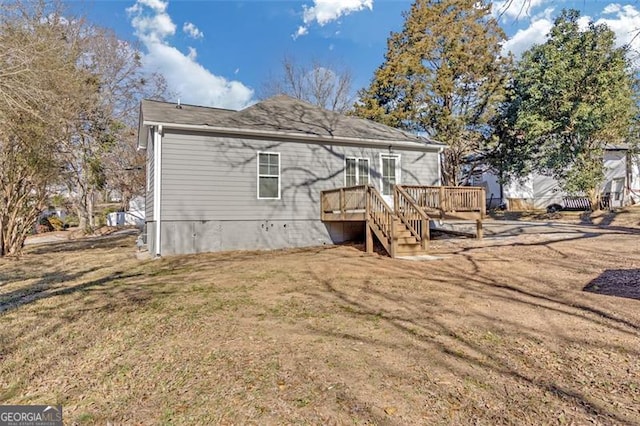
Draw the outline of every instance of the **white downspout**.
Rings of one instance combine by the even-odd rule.
[[[158,125],[155,130],[154,135],[154,219],[156,223],[155,244],[155,255],[160,257],[161,253],[161,198],[162,160],[161,162],[162,154],[162,125]]]

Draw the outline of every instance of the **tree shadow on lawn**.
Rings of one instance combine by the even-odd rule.
[[[35,244],[26,250],[26,253],[38,255],[43,254],[81,251],[98,248],[103,249],[126,248],[126,247],[135,248],[132,242],[133,234],[129,233],[124,234],[108,235],[93,237],[87,237],[77,240],[70,240],[59,242],[55,242]]]
[[[583,291],[589,292],[602,295],[614,296],[633,299],[640,300],[640,269],[608,269],[585,286]]]
[[[589,416],[595,416],[606,422],[623,423],[629,422],[623,416],[586,392],[581,392],[578,387],[559,382],[555,377],[543,374],[535,368],[531,371],[518,369],[513,362],[505,362],[504,354],[482,345],[473,335],[468,335],[445,322],[443,316],[455,317],[462,314],[455,309],[432,302],[426,304],[419,295],[401,295],[370,282],[365,282],[357,286],[373,298],[363,298],[353,292],[339,289],[340,284],[316,271],[310,271],[314,279],[324,287],[324,291],[313,295],[338,304],[348,313],[362,318],[376,318],[394,328],[402,335],[408,336],[419,353],[429,348],[442,355],[428,358],[430,364],[439,366],[462,378],[470,374],[460,367],[460,362],[478,372],[480,380],[496,375],[532,386],[552,395]],[[457,279],[449,273],[439,275],[430,270],[416,268],[413,273],[439,286],[458,287],[480,299],[487,298],[486,292],[513,304],[515,310],[518,305],[537,310],[548,310],[556,315],[567,315],[636,336],[640,328],[638,324],[614,316],[607,312],[573,301],[534,292],[500,281],[500,278],[481,273],[477,268],[475,273],[469,276],[461,266],[459,272],[467,278]],[[309,325],[310,332],[333,337],[356,340],[373,345],[387,345],[391,349],[398,349],[398,343],[373,338],[353,332],[339,333],[318,325]],[[514,324],[509,325],[518,329],[523,339],[535,339],[536,335],[544,334],[546,330]],[[494,323],[498,328],[508,326],[498,317],[485,319],[487,324]],[[556,336],[568,345],[577,344],[567,335],[560,334]],[[516,347],[504,349],[516,358],[524,356]],[[402,309],[380,309],[385,305],[398,306]]]
[[[114,272],[108,276],[70,286],[65,286],[52,290],[52,287],[65,282],[75,280],[98,269],[94,267],[89,269],[71,274],[57,273],[47,274],[35,283],[25,288],[21,288],[5,294],[0,294],[0,315],[28,304],[36,302],[43,299],[72,294],[78,292],[83,292],[88,291],[96,287],[103,286],[117,280],[121,280],[136,277],[142,275],[142,273],[125,273],[121,271]]]

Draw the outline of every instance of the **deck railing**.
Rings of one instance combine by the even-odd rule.
[[[369,221],[376,225],[376,233],[380,241],[391,256],[393,256],[394,244],[392,244],[393,238],[393,234],[394,212],[386,203],[377,189],[369,185],[355,186],[322,191],[321,194],[321,216],[323,221],[329,218],[332,220],[348,220],[354,218]]]
[[[398,241],[395,229],[396,224],[401,222],[421,246],[426,249],[429,238],[429,215],[433,212],[440,213],[442,218],[451,217],[476,219],[478,239],[482,236],[482,219],[486,213],[484,188],[472,187],[406,186],[397,184],[394,188],[393,209],[388,205],[378,190],[369,184],[321,191],[321,220],[326,221],[366,221],[367,247],[373,246],[369,243],[372,231],[390,255],[394,258]]]
[[[394,187],[394,209],[396,214],[405,225],[420,244],[423,249],[426,249],[429,238],[429,216],[416,204],[414,200],[399,184]]]
[[[483,218],[486,214],[486,207],[485,192],[484,188],[478,187],[427,186],[407,185],[402,185],[402,187],[415,201],[415,203],[426,210],[436,210],[443,213],[452,212],[478,212]]]
[[[381,239],[379,234],[379,239],[391,257],[395,257],[394,230],[394,212],[387,204],[382,197],[379,191],[374,186],[367,186],[366,197],[366,203],[367,219],[373,222],[381,232],[382,236]]]
[[[359,210],[364,211],[366,208],[366,185],[359,185],[357,186],[347,187],[321,191],[321,219],[324,220],[327,213],[338,213],[345,219],[348,213]]]

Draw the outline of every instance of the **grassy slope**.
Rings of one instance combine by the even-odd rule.
[[[96,240],[36,246],[21,260],[0,260],[0,404],[62,403],[68,423],[263,424],[302,423],[322,424],[365,423],[391,424],[424,423],[532,424],[601,422],[607,424],[640,423],[640,300],[591,294],[582,289],[606,270],[619,270],[628,281],[640,279],[640,235],[619,230],[616,234],[580,233],[557,242],[526,241],[510,246],[494,246],[490,242],[436,243],[433,250],[447,257],[442,261],[418,263],[366,255],[354,248],[344,247],[257,253],[218,253],[141,262],[134,259],[132,238],[110,237]]]

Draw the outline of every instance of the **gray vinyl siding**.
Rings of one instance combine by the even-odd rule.
[[[389,151],[376,148],[337,146],[219,137],[202,133],[177,131],[165,129],[162,144],[161,218],[163,222],[180,221],[252,221],[319,220],[319,205],[320,191],[344,186],[345,157],[364,157],[370,159],[370,182],[380,188],[380,155]],[[393,153],[401,156],[401,182],[405,184],[435,185],[439,183],[438,172],[438,154],[394,149]],[[257,158],[258,152],[280,152],[281,183],[281,196],[279,200],[257,200]],[[147,206],[153,206],[153,200],[147,197]]]

